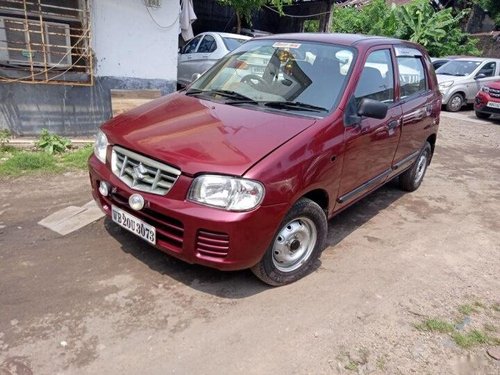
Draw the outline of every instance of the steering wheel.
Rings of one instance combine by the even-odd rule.
[[[253,74],[250,74],[243,77],[240,82],[249,84],[252,88],[258,89],[258,86],[261,85],[265,87],[266,89],[269,88],[269,84],[264,79],[257,75]],[[256,81],[258,82],[256,84],[255,80]]]

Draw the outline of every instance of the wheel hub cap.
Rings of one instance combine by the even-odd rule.
[[[299,268],[308,260],[314,249],[317,239],[317,232],[315,224],[309,218],[301,217],[291,221],[281,228],[274,243],[272,251],[272,259],[275,267],[282,272],[290,272]]]

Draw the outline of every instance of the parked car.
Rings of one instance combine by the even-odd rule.
[[[438,57],[440,58],[431,57],[431,61],[434,68],[436,70],[448,62],[455,59],[467,57],[468,56],[446,56],[444,57]]]
[[[436,70],[443,65],[450,61],[451,61],[451,59],[446,57],[442,57],[444,58],[431,58],[431,61],[434,68]]]
[[[434,151],[441,107],[441,97],[429,57],[420,45],[401,40],[348,34],[286,34],[254,39],[245,43],[204,74],[187,89],[163,97],[110,120],[101,127],[89,165],[93,196],[106,214],[117,224],[167,253],[186,261],[224,270],[251,269],[258,278],[271,285],[283,285],[297,280],[309,273],[326,245],[328,220],[388,181],[398,177],[402,190],[413,191],[420,186]],[[253,70],[247,62],[257,60],[266,65],[262,71]]]
[[[500,80],[498,80],[493,82],[489,83],[482,87],[480,91],[476,95],[474,106],[476,116],[482,119],[486,119],[490,117],[494,114],[500,114]]]
[[[471,58],[461,58],[450,61],[436,70],[436,73],[439,84],[439,88],[443,96],[442,100],[446,110],[453,112],[459,111],[464,104],[472,104],[478,91],[486,84],[499,79],[500,71],[500,59],[482,58]]]
[[[232,51],[251,38],[247,36],[237,34],[208,32],[200,34],[195,37],[179,50],[178,61],[178,76],[177,81],[179,86],[183,87],[191,83],[194,74],[201,74],[207,70],[228,53]]]

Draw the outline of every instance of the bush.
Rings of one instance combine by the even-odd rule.
[[[42,150],[51,155],[55,153],[62,153],[66,151],[71,145],[71,141],[68,139],[55,134],[51,133],[46,129],[43,129],[39,138],[36,143],[36,147]]]

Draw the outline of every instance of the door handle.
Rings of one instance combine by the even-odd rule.
[[[390,121],[387,125],[387,128],[389,131],[394,129],[398,127],[400,122],[399,118],[398,120],[394,120]]]

